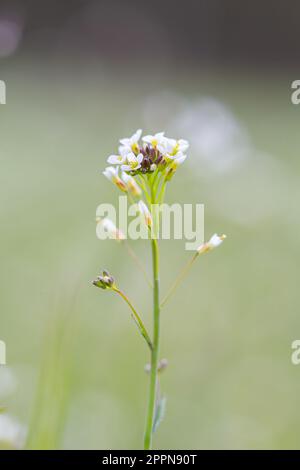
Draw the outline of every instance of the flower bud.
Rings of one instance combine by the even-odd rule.
[[[111,166],[109,167],[108,167],[103,171],[103,175],[105,176],[114,184],[121,190],[124,192],[127,192],[127,188],[126,184],[122,181],[118,174],[118,168],[115,168]]]
[[[104,270],[102,275],[98,276],[92,283],[97,287],[104,289],[110,289],[114,287],[115,283],[114,278],[110,275],[108,271]]]
[[[143,216],[147,226],[150,227],[151,227],[153,223],[151,215],[149,210],[146,204],[141,200],[140,200],[138,204],[139,210],[142,216]]]
[[[199,246],[197,250],[198,254],[200,254],[208,252],[217,247],[225,240],[226,236],[225,234],[224,234],[220,236],[216,234],[214,234],[210,239],[209,241]]]
[[[134,196],[138,196],[141,195],[141,189],[132,176],[127,174],[128,173],[124,172],[122,174],[122,178],[127,187],[128,191]]]
[[[108,234],[110,239],[114,239],[118,241],[124,240],[125,236],[123,232],[115,226],[115,224],[108,218],[100,219],[102,218],[96,218],[96,222],[101,224],[104,229]]]

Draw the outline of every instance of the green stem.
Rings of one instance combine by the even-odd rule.
[[[164,197],[165,192],[166,188],[167,181],[165,180],[164,180],[161,186],[160,193],[159,191],[158,201],[160,204],[163,203]]]
[[[153,350],[153,346],[149,336],[145,327],[140,317],[130,301],[126,295],[120,290],[116,287],[113,287],[112,290],[121,296],[125,301],[130,308],[132,312],[132,317],[138,327],[140,331],[140,332],[146,341],[151,351]]]
[[[155,408],[157,385],[157,375],[159,351],[160,318],[159,291],[159,254],[158,243],[156,239],[151,239],[152,247],[153,273],[153,347],[151,353],[151,365],[149,389],[148,407],[144,440],[144,449],[148,450],[152,448],[152,441],[153,427],[155,412]]]

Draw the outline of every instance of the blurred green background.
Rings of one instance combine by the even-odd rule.
[[[142,61],[129,63],[65,61],[56,57],[49,60],[36,56],[22,55],[3,64],[0,75],[7,85],[7,104],[0,107],[1,209],[0,338],[6,342],[8,366],[16,380],[13,390],[0,398],[9,413],[31,428],[31,446],[36,448],[133,449],[142,447],[148,379],[143,369],[149,355],[120,298],[91,286],[91,280],[104,268],[109,269],[140,311],[147,325],[151,325],[151,292],[122,246],[113,241],[98,241],[95,231],[96,206],[102,202],[117,202],[118,191],[101,175],[107,156],[116,151],[118,139],[131,134],[141,126],[146,134],[165,129],[167,135],[189,139],[191,143],[188,159],[173,179],[166,197],[167,202],[205,203],[205,234],[207,239],[215,232],[226,233],[228,238],[220,248],[198,260],[191,273],[162,312],[162,357],[168,357],[169,366],[162,376],[162,389],[167,397],[166,416],[155,436],[155,449],[298,448],[300,368],[291,364],[291,342],[300,336],[298,263],[300,258],[298,205],[300,201],[299,174],[299,108],[290,103],[290,83],[296,76],[283,73],[263,72],[249,73],[242,68],[212,66],[200,67],[195,63],[170,64]],[[162,293],[166,291],[177,272],[190,255],[184,248],[184,241],[161,242]],[[151,273],[150,245],[139,240],[132,245]]]

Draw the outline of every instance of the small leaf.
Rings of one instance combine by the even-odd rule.
[[[153,425],[153,434],[157,430],[160,424],[164,418],[165,414],[166,406],[166,397],[164,396],[160,398],[159,399],[156,405],[154,422]]]

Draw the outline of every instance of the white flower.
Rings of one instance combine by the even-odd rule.
[[[25,427],[18,422],[7,414],[0,414],[0,449],[4,444],[4,446],[16,449],[22,448],[25,442],[26,432]]]
[[[174,159],[178,156],[185,153],[189,146],[189,143],[185,140],[181,139],[177,140],[168,138],[164,138],[160,144],[158,146],[158,150],[168,159]]]
[[[143,159],[143,155],[141,153],[137,155],[131,152],[131,153],[127,155],[126,160],[126,164],[121,165],[121,169],[124,171],[134,171],[140,168],[141,167],[141,163]]]
[[[188,141],[183,139],[179,139],[177,142],[178,148],[178,152],[182,152],[183,153],[187,151],[189,147],[189,143]]]
[[[134,196],[138,196],[142,193],[141,189],[135,180],[132,176],[127,174],[126,172],[122,172],[122,179],[125,183],[127,186],[129,192]]]
[[[216,234],[213,234],[209,241],[199,246],[198,250],[196,251],[200,254],[210,251],[215,248],[217,247],[225,240],[226,236],[224,234],[220,236]]]
[[[164,137],[158,145],[157,147],[160,152],[164,155],[170,154],[173,153],[175,147],[177,142],[175,139]]]
[[[120,140],[120,142],[124,148],[125,147],[130,148],[132,152],[137,153],[139,152],[139,144],[138,142],[141,136],[143,130],[139,129],[129,138],[124,138]]]
[[[140,213],[144,218],[147,226],[150,227],[152,226],[152,218],[149,210],[146,204],[141,200],[140,200],[138,204],[138,206]]]
[[[187,157],[188,156],[180,152],[174,157],[172,164],[176,166],[176,167],[180,165],[184,162]]]
[[[106,232],[108,233],[110,238],[118,240],[123,240],[125,239],[125,235],[124,234],[121,230],[116,227],[112,220],[108,218],[103,218],[105,219],[98,219],[97,222],[101,224]]]
[[[115,164],[119,165],[124,163],[126,159],[126,155],[122,154],[124,155],[119,154],[121,155],[110,155],[107,160],[107,162],[111,164]]]
[[[110,166],[111,167],[107,167],[103,172],[104,177],[105,176],[114,184],[120,189],[125,192],[127,191],[127,188],[125,184],[121,179],[118,174],[118,167],[114,167]]]
[[[155,148],[159,145],[163,144],[164,138],[164,132],[160,132],[153,135],[148,135],[143,137],[142,139],[145,143],[150,144]]]
[[[107,177],[109,180],[113,182],[118,176],[118,168],[112,167],[108,167],[103,171],[103,175]]]

